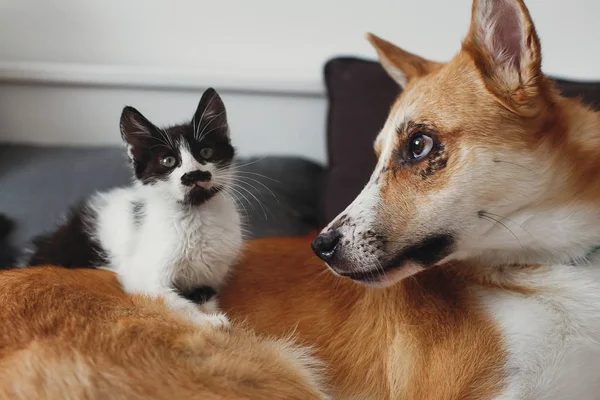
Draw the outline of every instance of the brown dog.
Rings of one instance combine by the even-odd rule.
[[[352,204],[332,221],[311,244],[314,250],[338,277],[328,275],[306,250],[306,242],[270,241],[248,255],[222,299],[230,314],[250,322],[258,331],[281,335],[294,331],[301,343],[314,346],[331,368],[336,396],[381,399],[600,399],[600,115],[576,100],[562,98],[541,69],[541,46],[528,10],[521,0],[474,0],[470,30],[459,53],[448,63],[433,62],[403,51],[385,40],[369,35],[384,67],[404,90],[390,110],[390,114],[374,145],[379,160],[369,182]]]

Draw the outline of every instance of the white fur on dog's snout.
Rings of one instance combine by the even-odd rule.
[[[341,235],[336,262],[343,264],[347,273],[350,268],[354,272],[369,271],[380,267],[379,259],[382,254],[381,246],[377,245],[376,241],[370,240],[373,236],[373,231],[377,216],[377,210],[380,202],[379,187],[372,178],[356,199],[321,232],[323,233],[335,228]],[[335,269],[335,265],[329,265]]]
[[[384,170],[393,151],[395,126],[403,121],[387,120],[387,122],[376,140],[383,144],[381,153],[377,164],[368,182],[352,203],[329,224],[322,232],[325,232],[332,228],[338,229],[342,236],[339,251],[346,268],[350,265],[355,272],[368,271],[381,268],[380,260],[384,254],[381,241],[368,240],[370,232],[377,231],[379,212],[382,206],[381,196],[382,190],[380,177]],[[401,120],[406,117],[403,113]]]

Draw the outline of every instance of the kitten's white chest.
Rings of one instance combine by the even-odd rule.
[[[233,213],[226,203],[227,199],[216,198],[200,210],[188,215],[183,215],[180,221],[175,221],[174,226],[178,250],[172,267],[174,281],[179,288],[192,289],[200,283],[218,288],[228,272],[231,265],[235,262],[239,255],[242,242],[238,212]]]
[[[119,273],[124,286],[152,286],[154,282],[161,285],[170,287],[174,284],[181,289],[189,289],[204,285],[218,288],[240,253],[242,241],[239,215],[234,203],[224,196],[217,195],[201,206],[193,207],[184,207],[178,204],[167,203],[163,199],[150,196],[141,197],[134,191],[115,191],[106,196],[98,214],[98,237],[109,255],[110,267]],[[133,204],[141,204],[138,216],[132,213]]]

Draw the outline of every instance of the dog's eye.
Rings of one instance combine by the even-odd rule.
[[[411,139],[410,146],[410,151],[413,158],[417,160],[421,159],[427,156],[433,147],[433,139],[430,137],[423,134],[418,134]]]
[[[176,164],[177,163],[177,159],[173,156],[164,156],[166,157],[162,157],[159,161],[161,165],[167,168],[173,168]]]
[[[202,148],[200,151],[200,155],[203,159],[208,160],[211,158],[212,158],[214,152],[212,148],[208,148],[208,147],[206,148]]]

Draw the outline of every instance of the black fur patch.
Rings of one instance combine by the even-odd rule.
[[[438,144],[432,151],[430,155],[427,159],[427,165],[424,169],[420,171],[420,176],[425,180],[426,180],[433,175],[439,171],[445,168],[447,164],[447,158],[445,152],[445,148],[442,144]]]
[[[183,291],[177,290],[179,294],[189,300],[195,302],[193,303],[201,304],[205,303],[211,299],[216,294],[216,290],[211,287],[207,286],[203,286],[187,291]]]
[[[89,229],[95,222],[96,214],[85,205],[79,205],[72,209],[66,222],[58,227],[53,233],[36,237],[33,241],[34,252],[26,265],[30,266],[53,265],[69,268],[93,268],[102,264],[107,260],[100,246],[90,235]]]
[[[186,195],[184,203],[188,205],[196,206],[200,205],[204,203],[210,199],[215,195],[222,190],[222,187],[212,187],[208,189],[198,186],[194,188]]]
[[[15,248],[11,245],[10,240],[10,236],[14,229],[14,221],[10,219],[6,216],[0,213],[0,270],[9,269],[13,267],[16,262],[17,252]]]
[[[405,249],[388,261],[383,268],[373,270],[343,273],[340,274],[353,280],[363,282],[378,282],[387,273],[402,267],[405,262],[412,261],[417,263],[424,267],[430,267],[451,253],[455,240],[453,236],[448,234],[443,234],[430,237],[416,244]]]
[[[405,261],[412,261],[417,263],[424,267],[428,267],[433,265],[451,253],[452,250],[455,243],[455,240],[453,236],[449,234],[439,234],[427,238],[414,245],[408,247],[403,250],[386,263],[386,267],[383,269],[392,269],[402,265]]]
[[[190,186],[195,184],[195,182],[208,182],[212,179],[212,174],[208,171],[201,171],[199,170],[187,173],[186,173],[181,177],[181,181],[183,185]]]
[[[400,136],[405,136],[406,133],[405,128],[406,130],[406,125],[403,123],[400,124],[400,125],[396,127],[396,134]]]

